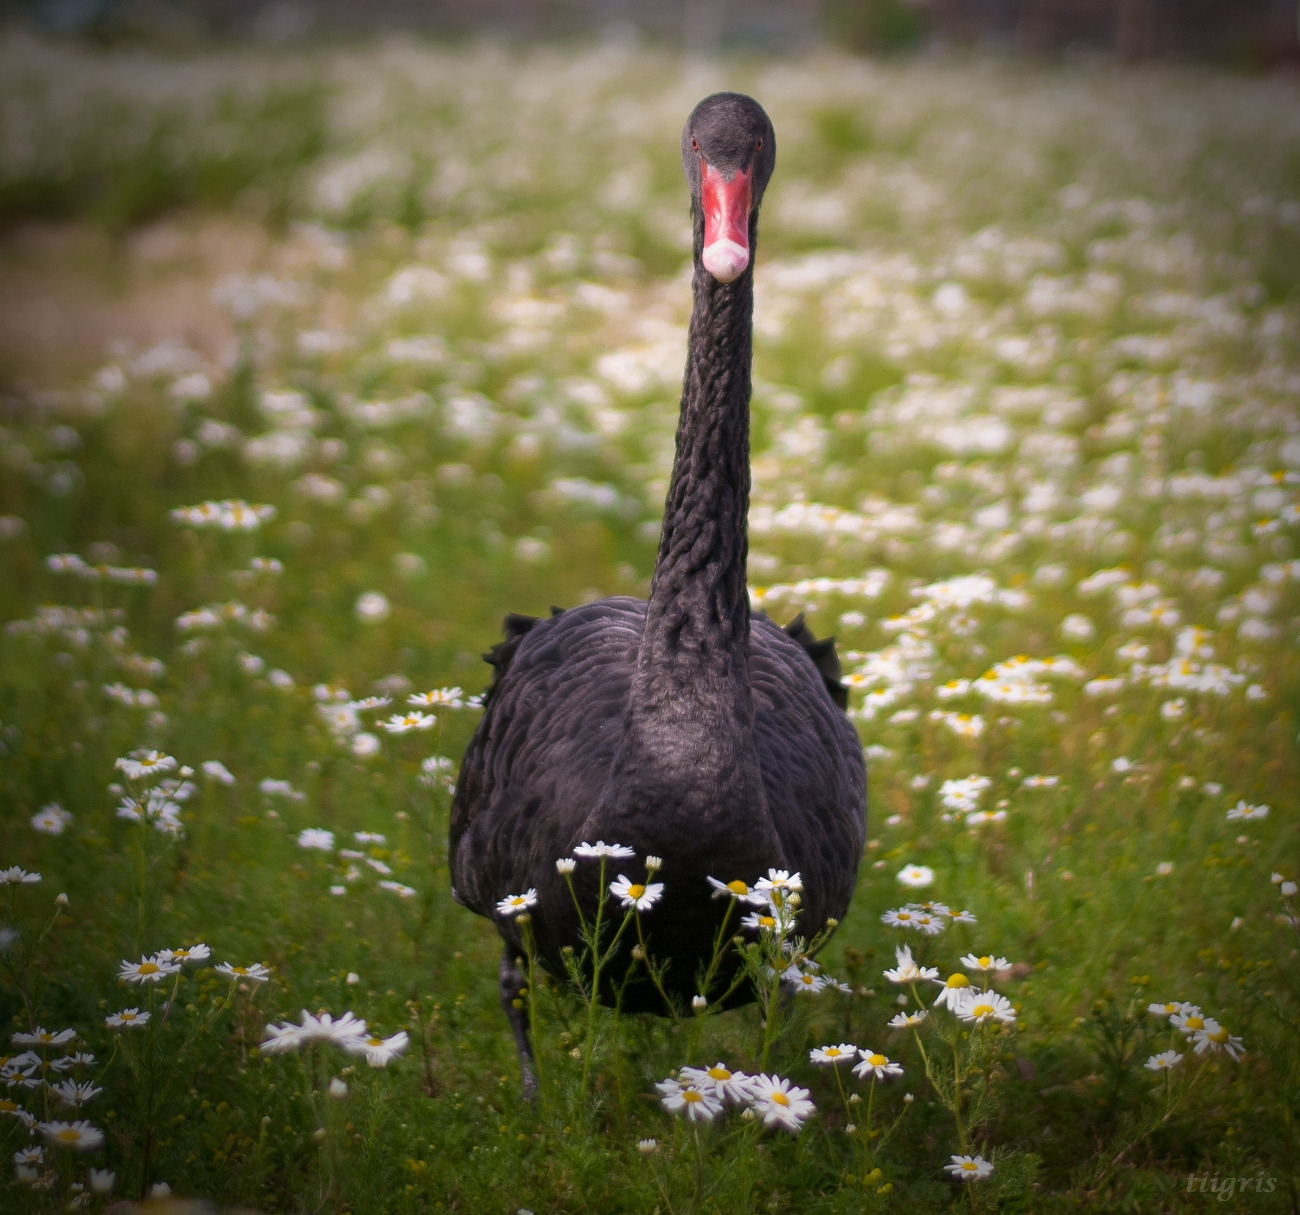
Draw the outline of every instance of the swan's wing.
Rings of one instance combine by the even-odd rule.
[[[756,615],[752,625],[750,670],[755,702],[755,727],[764,786],[772,819],[790,864],[802,872],[805,889],[805,924],[819,926],[827,915],[842,917],[851,899],[866,835],[866,775],[861,743],[853,726],[830,695],[825,666],[815,662],[807,641]],[[802,621],[795,622],[815,645],[819,645]]]
[[[496,670],[483,716],[463,758],[451,813],[449,855],[456,898],[463,904],[490,918],[496,899],[525,890],[539,871],[553,870],[554,860],[565,852],[602,791],[618,744],[645,611],[644,601],[620,597],[598,601],[542,619],[508,616],[505,639],[487,657]]]

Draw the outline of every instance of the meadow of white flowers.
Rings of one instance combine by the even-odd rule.
[[[0,1129],[5,1210],[99,1209],[121,1198],[192,1196],[273,1211],[747,1211],[1201,1209],[1212,1190],[1255,1212],[1295,1209],[1300,1000],[1296,977],[1300,546],[1300,96],[1293,81],[1198,70],[934,60],[685,60],[628,45],[528,52],[397,43],[366,49],[164,57],[11,40],[0,46],[0,210],[13,224],[47,212],[72,225],[203,227],[217,208],[268,233],[263,265],[207,283],[230,338],[216,348],[179,332],[156,344],[73,350],[35,377],[0,368],[0,979]],[[663,1021],[621,1017],[583,1001],[581,981],[617,947],[652,955],[656,887],[609,872],[612,906],[566,986],[534,970],[522,999],[537,1033],[539,1098],[526,1103],[497,994],[495,933],[451,903],[445,859],[446,809],[502,615],[647,589],[671,458],[689,305],[689,222],[676,138],[694,101],[723,86],[753,93],[773,116],[779,151],[757,251],[750,580],[753,607],[836,636],[870,773],[867,849],[853,911],[828,943],[798,939],[796,874],[722,874],[760,1006],[715,1015],[712,990]],[[529,914],[532,892],[503,892],[502,915]],[[624,856],[602,841],[565,865]]]

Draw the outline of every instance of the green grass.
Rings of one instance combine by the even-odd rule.
[[[43,876],[5,889],[0,1015],[8,1032],[74,1028],[102,1091],[83,1113],[107,1138],[87,1155],[51,1147],[26,1181],[5,1165],[4,1209],[62,1211],[90,1165],[114,1169],[119,1198],[165,1181],[175,1194],[268,1211],[669,1211],[1201,1210],[1232,1177],[1232,1210],[1287,1211],[1297,1204],[1297,909],[1273,875],[1296,879],[1297,838],[1296,249],[1300,106],[1293,83],[1180,70],[1041,69],[984,61],[687,63],[644,51],[454,51],[412,44],[278,61],[242,52],[173,60],[8,42],[1,54],[0,219],[69,217],[117,230],[161,213],[182,230],[222,207],[271,227],[264,275],[217,285],[235,337],[221,358],[180,347],[67,352],[67,363],[4,384],[0,490],[0,861]],[[478,718],[474,708],[436,709],[433,731],[388,735],[375,723],[430,687],[483,688],[502,615],[647,589],[670,462],[689,298],[677,132],[693,101],[718,86],[751,90],[771,111],[780,149],[758,256],[750,587],[765,611],[837,635],[870,768],[869,841],[852,910],[819,959],[849,990],[798,998],[764,1030],[756,1007],[676,1020],[588,1013],[571,989],[539,983],[540,1103],[526,1104],[496,987],[497,934],[450,900],[445,850],[449,793],[421,764],[458,760]],[[730,1115],[702,1129],[667,1114],[653,1086],[683,1065],[762,1066],[809,1089],[818,1110],[797,1137]],[[1015,1024],[969,1029],[936,1011],[918,1035],[885,1027],[911,993],[882,977],[903,942],[947,977],[967,952],[1007,957]],[[177,839],[118,817],[118,757],[156,746],[197,771]],[[323,1047],[276,1057],[259,1049],[267,1026],[305,1010],[354,1013],[411,1045],[383,1070]],[[157,991],[116,982],[120,960],[202,940],[218,961],[270,966],[269,982],[233,986],[208,965]],[[1168,1086],[1143,1063],[1181,1038],[1146,1006],[1191,1000],[1245,1041],[1244,1057],[1188,1052]],[[1049,703],[1013,703],[939,690],[1017,656],[1071,658],[1079,673],[1038,675]],[[808,1050],[843,1041],[885,1052],[906,1068],[871,1097],[850,1105]],[[359,715],[376,753],[329,726],[312,689],[325,682],[394,702]],[[880,916],[911,898],[934,898],[977,917],[931,939],[885,927]],[[228,498],[276,508],[254,531],[185,527],[170,511]],[[71,551],[93,564],[158,571],[150,587],[55,572],[46,558]],[[942,783],[985,775],[978,808],[1006,814],[977,828],[940,801]],[[960,1188],[942,1169],[963,1143],[996,1165],[992,1177]],[[186,631],[182,614],[234,601],[269,614]],[[1162,686],[1156,668],[1183,653],[1218,690]],[[932,584],[979,573],[976,601],[954,608]],[[62,1115],[40,1085],[1,1092],[45,1119]],[[114,1031],[104,1018],[154,1000],[151,1027]],[[5,1153],[38,1142],[11,1113],[0,1120]],[[52,802],[73,815],[59,836],[29,825]],[[933,884],[912,894],[895,877],[909,863],[933,869]],[[983,730],[965,738],[936,713],[978,715]],[[355,610],[364,593],[382,592],[389,610],[367,620]],[[103,691],[118,682],[156,697],[131,707]],[[333,851],[298,846],[305,828],[335,832]],[[1237,801],[1271,807],[1265,819],[1227,821]],[[235,775],[227,786],[199,769],[213,759]]]

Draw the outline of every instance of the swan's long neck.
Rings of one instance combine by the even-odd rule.
[[[719,683],[748,685],[749,605],[746,588],[747,524],[750,484],[749,449],[753,288],[752,266],[730,284],[721,284],[700,265],[698,234],[693,306],[675,457],[638,664],[637,693],[681,695]],[[751,222],[751,250],[755,242],[757,225]]]

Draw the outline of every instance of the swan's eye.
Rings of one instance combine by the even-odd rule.
[[[761,150],[763,145],[763,141],[761,137],[756,140],[755,147],[755,151]]]
[[[698,151],[699,147],[698,139],[696,137],[692,137],[691,146],[693,150]]]

